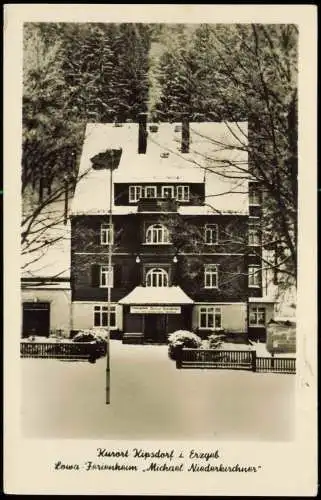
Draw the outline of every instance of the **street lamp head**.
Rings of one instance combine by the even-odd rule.
[[[173,263],[175,263],[175,265],[178,261],[176,254],[173,258]]]
[[[139,256],[140,255],[137,255],[135,260],[138,265],[141,261],[141,260]]]

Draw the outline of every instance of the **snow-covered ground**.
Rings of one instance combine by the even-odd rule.
[[[64,361],[45,359],[21,359],[22,396],[21,421],[23,434],[27,437],[43,438],[98,439],[174,439],[280,441],[293,439],[294,429],[295,397],[295,375],[262,374],[243,371],[221,370],[177,370],[174,362],[168,359],[166,346],[143,345],[123,345],[118,341],[111,341],[111,405],[105,403],[106,358],[99,359],[96,363]]]
[[[255,349],[256,351],[257,356],[264,357],[272,357],[270,352],[266,349],[266,344],[261,342],[255,342],[251,347],[251,349]],[[280,357],[283,358],[296,358],[296,353],[275,353],[274,356],[276,358]]]

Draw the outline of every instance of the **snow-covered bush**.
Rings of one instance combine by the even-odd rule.
[[[103,331],[99,331],[99,334],[92,330],[81,330],[73,337],[72,341],[75,342],[93,343],[97,345],[97,349],[95,349],[96,355],[98,357],[106,355],[107,343],[106,339],[102,336]]]
[[[168,354],[171,359],[176,359],[176,354],[177,350],[183,347],[194,348],[199,348],[202,342],[201,338],[194,333],[187,331],[183,330],[179,330],[173,333],[168,336],[169,347]]]
[[[197,335],[195,333],[183,330],[179,330],[169,335],[168,339],[169,343],[170,344],[174,345],[178,343],[183,343],[184,347],[196,348],[200,346],[201,344],[201,338]]]
[[[97,337],[95,333],[91,330],[81,330],[72,338],[73,342],[93,342],[97,341]]]
[[[217,333],[210,334],[207,340],[208,348],[211,349],[217,349],[221,348],[222,345],[225,340],[225,334],[223,333]]]

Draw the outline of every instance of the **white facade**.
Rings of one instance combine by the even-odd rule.
[[[94,321],[95,307],[100,306],[105,307],[107,306],[107,302],[92,301],[88,302],[82,301],[74,301],[72,304],[72,330],[76,330],[89,329],[94,328]],[[111,306],[115,307],[116,317],[116,324],[111,326],[111,330],[123,330],[123,306],[121,305],[112,303]]]
[[[247,333],[247,304],[242,302],[243,303],[209,303],[195,304],[193,308],[192,321],[192,325],[193,329],[199,329],[201,324],[200,319],[200,310],[207,307],[214,307],[220,311],[221,319],[221,328],[229,332],[234,333]]]

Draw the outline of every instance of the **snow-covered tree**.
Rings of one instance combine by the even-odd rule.
[[[235,123],[242,120],[248,121],[250,131],[246,135],[240,131],[237,149],[248,153],[251,174],[263,196],[262,224],[264,228],[263,243],[265,247],[274,250],[267,255],[271,268],[278,270],[278,278],[286,284],[296,282],[297,268],[297,73],[297,27],[293,25],[200,25],[193,33],[190,43],[180,47],[180,38],[163,55],[160,66],[161,76],[161,95],[155,109],[162,121],[180,119],[182,114],[188,111],[191,121],[222,121]],[[248,176],[244,166],[229,163],[238,170],[238,175]],[[211,164],[207,161],[207,168],[211,170]],[[217,147],[227,145],[216,143]]]

